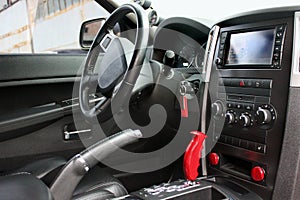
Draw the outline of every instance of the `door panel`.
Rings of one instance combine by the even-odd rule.
[[[83,146],[79,139],[68,141],[64,140],[64,136],[65,126],[73,124],[72,110],[72,106],[65,101],[73,98],[72,96],[74,82],[80,80],[77,76],[78,71],[86,55],[6,55],[0,56],[0,114],[0,171],[5,171],[16,168],[39,157],[54,155],[60,155],[67,158],[72,156],[82,150]]]

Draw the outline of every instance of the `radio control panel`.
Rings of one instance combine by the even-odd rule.
[[[286,25],[282,24],[277,26],[256,28],[252,30],[235,30],[225,31],[221,32],[219,41],[218,56],[215,60],[215,63],[219,69],[226,68],[232,68],[239,67],[243,66],[243,68],[261,68],[280,69],[281,65],[283,50],[284,42],[286,31]],[[264,53],[261,52],[260,49],[264,49]],[[252,45],[254,43],[257,45]]]

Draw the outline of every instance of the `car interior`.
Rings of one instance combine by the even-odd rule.
[[[104,199],[127,200],[190,199],[221,200],[300,199],[300,194],[300,111],[300,7],[295,6],[264,9],[241,13],[221,20],[210,27],[199,18],[173,16],[164,18],[155,11],[149,0],[136,0],[130,3],[120,4],[116,1],[94,0],[110,13],[109,17],[93,19],[83,22],[78,36],[81,50],[36,54],[0,54],[0,61],[0,199],[48,199],[65,200]]]

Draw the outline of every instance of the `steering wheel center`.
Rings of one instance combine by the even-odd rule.
[[[100,45],[100,46],[105,53],[102,59],[100,66],[98,70],[98,84],[100,93],[107,97],[110,97],[114,88],[118,82],[119,82],[121,77],[126,73],[127,69],[127,63],[124,50],[120,41],[119,38],[115,37],[115,38],[108,37],[103,40],[103,41]]]

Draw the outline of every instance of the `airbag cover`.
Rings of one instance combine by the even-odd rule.
[[[104,95],[111,92],[114,87],[117,83],[120,77],[126,72],[127,66],[125,54],[121,43],[119,39],[118,38],[114,38],[111,43],[106,52],[104,55],[99,68],[98,77],[98,83],[100,90],[100,92]]]

